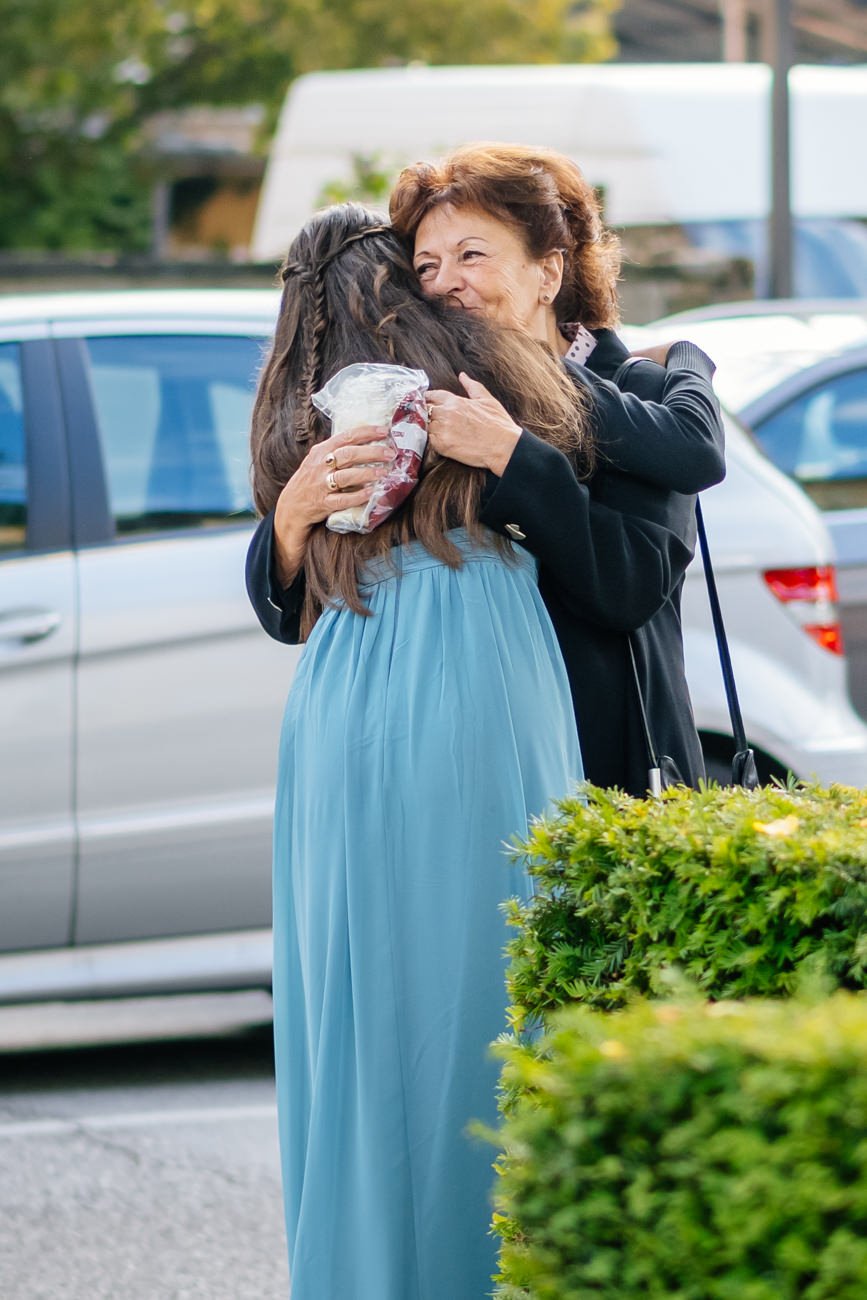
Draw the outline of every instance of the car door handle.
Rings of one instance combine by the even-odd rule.
[[[43,609],[21,608],[0,613],[0,641],[16,640],[30,643],[43,639],[57,630],[63,621],[59,612]]]

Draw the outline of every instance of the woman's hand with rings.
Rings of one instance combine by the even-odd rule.
[[[499,401],[480,383],[462,373],[459,377],[467,396],[463,397],[447,391],[431,390],[427,395],[429,420],[428,435],[430,446],[441,455],[470,466],[485,468],[501,477],[514,450],[522,431]]]
[[[290,519],[296,527],[309,529],[322,521],[335,510],[364,504],[378,481],[387,471],[395,455],[393,446],[372,445],[387,442],[389,435],[388,427],[367,425],[338,434],[313,446],[283,490],[278,501],[277,511],[288,523]]]
[[[303,565],[307,539],[312,528],[323,521],[335,510],[365,505],[377,482],[388,472],[395,455],[387,427],[366,425],[343,432],[313,445],[281,493],[275,509],[274,530],[278,573],[282,584],[288,585]]]

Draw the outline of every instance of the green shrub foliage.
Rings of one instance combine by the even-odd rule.
[[[510,942],[510,992],[516,1029],[574,1000],[601,1010],[622,1007],[631,995],[668,993],[678,974],[710,999],[790,995],[811,970],[824,972],[828,985],[860,990],[867,981],[867,792],[844,787],[765,788],[754,792],[712,786],[698,792],[682,789],[666,792],[661,799],[639,799],[589,786],[585,797],[561,802],[554,817],[537,822],[520,850],[535,880],[536,896],[528,903],[511,902],[508,917],[517,930]]]
[[[863,1300],[867,1293],[867,999],[839,992],[826,1001],[641,1002],[612,1016],[574,1007],[560,1012],[541,1054],[521,1045],[502,1046],[507,1082],[520,1097],[505,1126],[498,1193],[499,1225],[504,1238],[498,1294],[504,1300],[799,1300]],[[760,878],[771,868],[762,853],[750,861],[761,862]],[[737,800],[732,803],[732,834],[737,834]]]

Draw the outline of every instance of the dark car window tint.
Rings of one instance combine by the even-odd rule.
[[[26,457],[19,346],[15,344],[0,344],[0,550],[20,549],[25,545],[27,501]]]
[[[126,533],[221,523],[252,517],[248,445],[250,415],[263,341],[253,337],[138,336],[89,339],[87,343],[91,367],[91,384],[105,462],[110,505],[119,533]]]
[[[782,469],[801,483],[823,508],[844,508],[864,505],[867,500],[867,369],[847,373],[811,390],[759,425],[755,430],[756,437],[769,457]]]

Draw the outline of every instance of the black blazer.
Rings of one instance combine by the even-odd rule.
[[[628,634],[642,628],[634,643],[656,746],[675,759],[685,780],[695,783],[704,770],[684,676],[680,623],[680,591],[695,545],[694,492],[722,479],[724,472],[722,429],[718,405],[711,386],[713,363],[692,344],[674,344],[665,370],[648,362],[625,366],[627,349],[610,331],[600,331],[591,361],[596,369],[570,367],[574,381],[589,394],[600,463],[590,482],[580,482],[571,458],[524,430],[502,477],[488,474],[480,518],[484,524],[520,542],[540,560],[540,590],[557,632],[572,690],[586,774],[597,785],[616,785],[637,795],[647,792],[647,761],[628,655]],[[260,521],[247,554],[247,584],[251,602],[265,630],[277,640],[297,644],[304,591],[303,571],[287,589],[281,589],[273,573],[273,512]],[[632,380],[642,371],[642,396],[621,392],[613,378]]]
[[[696,538],[695,497],[698,491],[721,480],[724,475],[724,430],[715,397],[712,409],[702,408],[700,400],[692,415],[681,420],[681,431],[690,441],[679,446],[662,437],[657,454],[651,440],[636,441],[620,450],[619,463],[629,467],[629,475],[601,475],[596,486],[600,498],[621,508],[649,510],[652,506],[641,489],[642,477],[658,483],[679,483],[683,492],[668,492],[662,504],[664,517],[678,530],[694,552]],[[673,757],[684,780],[695,787],[706,770],[695,726],[684,667],[681,600],[685,574],[681,574],[666,601],[648,621],[630,634],[637,672],[627,669],[633,684],[636,672],[657,753]],[[667,372],[652,363],[622,358],[613,378],[620,391],[646,402],[659,403],[663,395]],[[642,751],[643,734],[635,735],[638,725],[637,698],[633,698],[627,726],[630,743],[625,761],[629,773],[625,785],[633,793],[641,793],[641,771],[636,768],[635,756]],[[717,433],[705,466],[700,451],[703,425]],[[618,349],[600,350],[597,365],[609,365],[615,362]],[[693,359],[700,366],[700,356]]]

